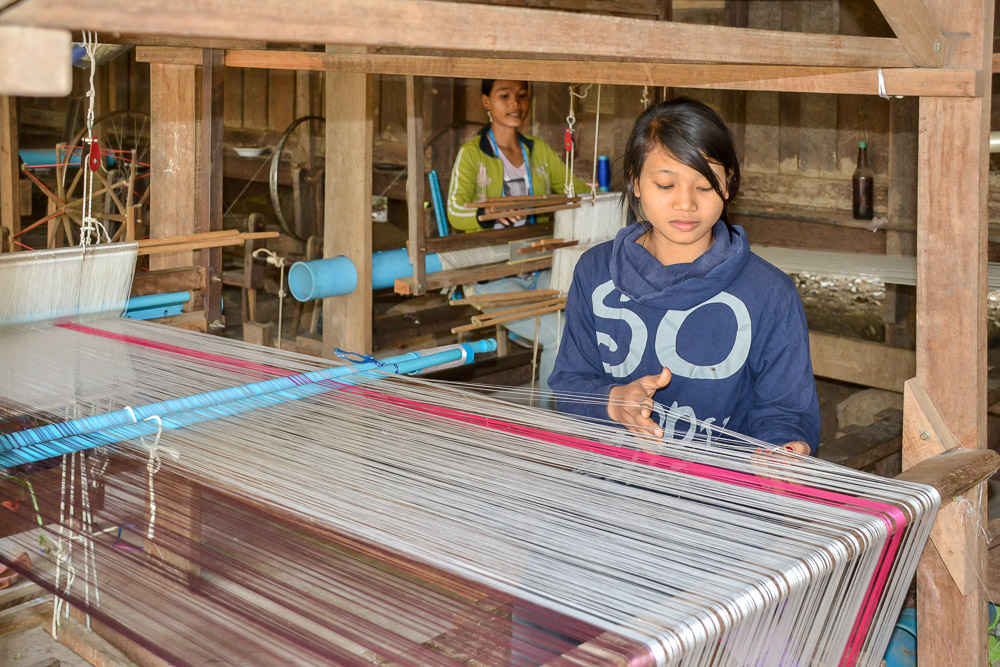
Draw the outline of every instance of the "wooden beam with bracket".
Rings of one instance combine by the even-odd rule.
[[[945,51],[945,39],[923,0],[874,0],[877,6],[897,37],[913,60],[914,64],[920,67],[941,67],[944,61]]]

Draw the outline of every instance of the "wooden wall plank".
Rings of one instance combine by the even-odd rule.
[[[753,92],[747,94],[746,107],[745,151],[745,162],[747,169],[765,172],[778,172],[779,161],[780,97],[778,93]],[[779,29],[781,25],[781,0],[759,0],[750,4],[748,11],[748,24],[751,28],[770,29]]]
[[[92,0],[83,6],[74,0],[32,0],[13,7],[0,16],[0,23],[79,29],[92,26],[111,31],[210,38],[264,39],[270,41],[476,51],[492,54],[508,53],[513,44],[524,54],[560,55],[584,59],[623,58],[665,62],[704,62],[906,67],[914,64],[898,40],[816,35],[725,27],[474,4],[459,4],[427,0],[304,0],[290,13],[283,2],[257,3],[249,13],[244,0],[218,0],[208,5],[200,0],[176,0],[165,5],[159,0]]]
[[[801,98],[798,94],[782,93],[779,98],[779,147],[778,166],[781,173],[792,173],[798,173]],[[781,2],[781,10],[780,26],[783,31],[801,31],[803,22],[803,2]]]
[[[323,356],[333,359],[335,347],[361,353],[370,353],[372,349],[372,308],[371,263],[372,254],[371,187],[373,130],[372,99],[374,84],[372,75],[332,72],[326,74],[326,181],[323,257],[348,256],[354,264],[358,276],[357,287],[351,295],[326,298],[323,302]],[[341,159],[345,155],[352,156],[349,160]]]
[[[20,208],[19,183],[20,171],[17,153],[19,149],[18,138],[17,98],[7,96],[0,96],[0,224],[3,228],[0,234],[7,234],[7,239],[0,238],[0,252],[4,251],[6,244],[10,244],[12,250],[20,247],[12,243],[13,235],[19,232],[21,212]]]
[[[244,70],[240,68],[226,67],[225,72],[224,95],[224,121],[226,126],[234,128],[242,127],[243,97],[243,84]]]
[[[268,126],[272,131],[283,132],[295,118],[295,75],[292,71],[268,70],[268,89],[267,93],[268,113]]]
[[[244,74],[243,87],[243,127],[250,129],[266,130],[268,126],[268,70],[246,70]]]
[[[196,171],[197,116],[196,110],[197,74],[195,66],[150,63],[151,80],[150,187],[150,238],[156,238],[196,233],[195,191]],[[155,270],[195,264],[194,252],[159,253],[150,257],[150,269]]]
[[[837,100],[828,96],[813,94],[800,95],[799,138],[799,173],[809,176],[832,176],[836,174],[837,166]],[[804,5],[801,29],[807,32],[816,33],[836,34],[839,29],[839,0],[811,0]]]

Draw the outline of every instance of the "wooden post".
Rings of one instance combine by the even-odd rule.
[[[944,426],[965,449],[986,448],[986,288],[988,164],[987,153],[990,110],[990,83],[987,79],[983,97],[959,100],[936,97],[921,97],[919,112],[916,373]],[[926,546],[918,568],[918,653],[920,665],[980,665],[986,663],[986,599],[981,586],[975,585],[963,594],[934,544]],[[945,67],[970,67],[990,72],[994,3],[990,0],[926,0],[930,13],[943,32],[969,34],[949,52]],[[958,544],[959,557],[966,559],[980,581],[985,579],[985,540],[978,529],[964,534],[962,525],[949,525],[944,531],[967,536]],[[905,436],[917,414],[912,409],[904,415],[904,459],[913,463],[920,439]],[[985,495],[979,485],[964,496],[971,510],[985,526]],[[937,522],[950,520],[944,515]]]
[[[325,102],[326,116],[326,185],[324,221],[324,258],[347,256],[354,264],[357,274],[357,286],[351,294],[323,299],[323,356],[333,358],[336,347],[354,352],[367,353],[372,352],[372,302],[371,269],[372,253],[371,192],[373,134],[373,113],[372,108],[373,76],[365,74],[327,72],[326,77]]]
[[[422,81],[421,77],[405,76],[407,124],[407,185],[406,190],[408,218],[408,245],[410,262],[413,267],[413,284],[417,295],[425,293],[425,264],[424,191],[423,128],[423,98]]]
[[[20,206],[18,153],[18,123],[16,97],[0,96],[0,225],[6,230],[5,234],[9,239],[10,249],[14,250],[19,247],[13,242],[15,234],[20,231]],[[4,245],[0,242],[0,253]]]
[[[200,106],[197,145],[197,200],[195,207],[198,230],[202,232],[221,231],[223,223],[222,219],[224,89],[224,51],[216,49],[202,50],[202,63],[200,75]],[[204,309],[210,333],[220,333],[224,327],[221,310],[222,290],[222,247],[201,250],[201,263],[205,268]]]
[[[150,147],[150,238],[195,234],[197,214],[195,208],[196,185],[197,105],[197,66],[162,62],[150,62],[150,110],[151,114]],[[195,263],[193,251],[155,254],[149,260],[151,270],[188,266]],[[172,49],[162,49],[169,54]]]

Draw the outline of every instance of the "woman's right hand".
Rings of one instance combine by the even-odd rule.
[[[495,222],[500,224],[503,227],[510,227],[514,226],[525,218],[521,217],[512,217],[510,218],[501,218],[496,220]],[[496,207],[489,207],[487,210],[488,213],[492,213],[496,212]]]
[[[613,387],[609,393],[608,412],[610,418],[624,425],[629,431],[647,437],[662,438],[664,429],[651,418],[653,407],[653,395],[660,389],[668,385],[672,376],[671,371],[665,366],[660,374],[642,377],[627,384]]]

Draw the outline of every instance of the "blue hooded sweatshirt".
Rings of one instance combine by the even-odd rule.
[[[713,245],[692,263],[665,266],[636,241],[645,231],[639,222],[620,230],[615,239],[584,252],[576,268],[566,307],[566,326],[549,386],[557,392],[589,394],[601,400],[559,401],[558,409],[596,420],[608,420],[607,403],[610,388],[669,369],[673,375],[669,384],[655,393],[654,400],[672,409],[669,419],[658,410],[652,417],[663,425],[665,436],[688,440],[713,436],[706,431],[714,424],[779,446],[792,441],[805,441],[814,453],[818,447],[820,420],[816,388],[810,362],[807,325],[798,292],[788,275],[751,253],[744,229],[718,221],[713,230]],[[702,422],[696,427],[684,414]]]

